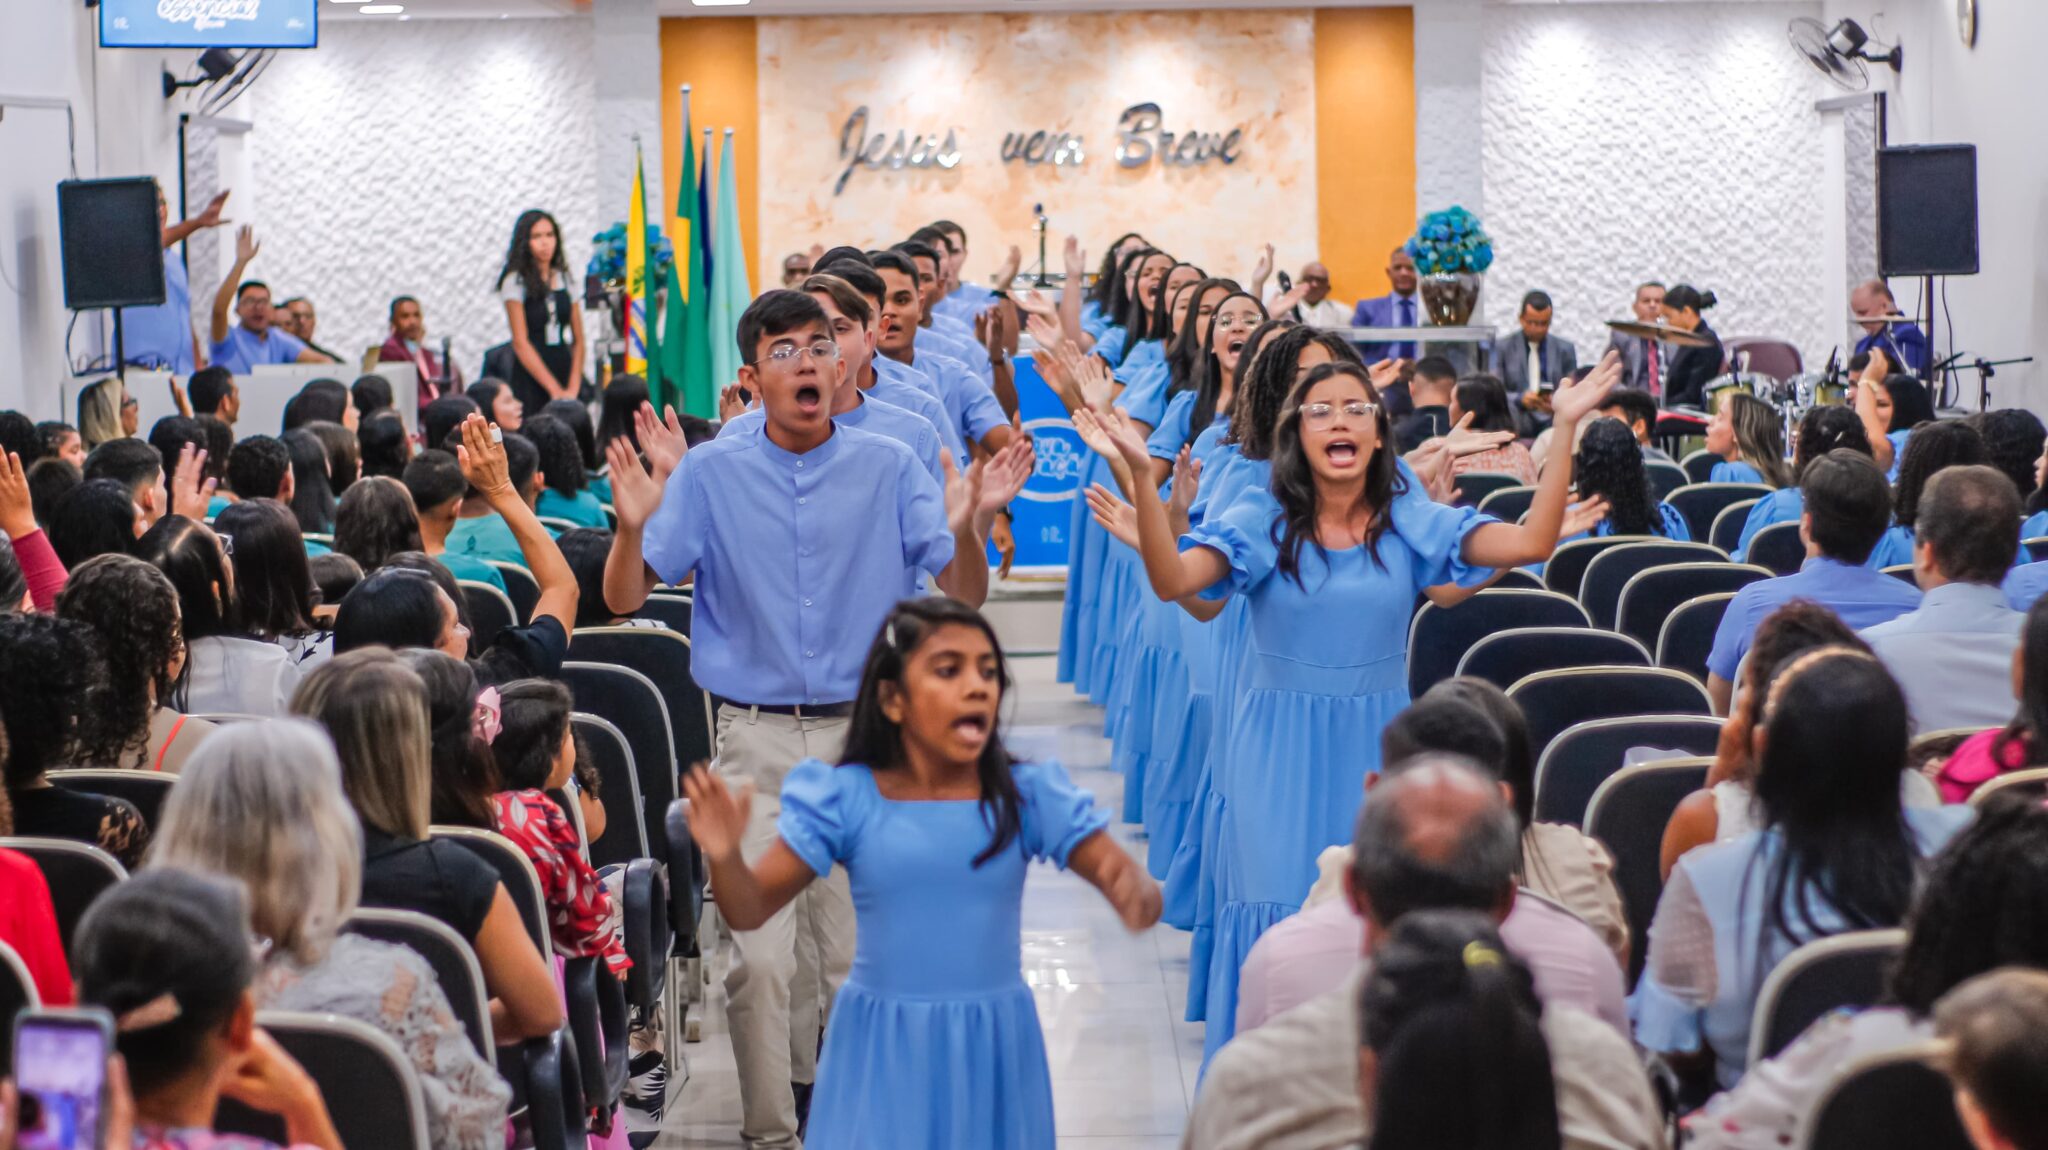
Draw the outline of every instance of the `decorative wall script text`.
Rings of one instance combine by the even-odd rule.
[[[203,31],[225,27],[228,20],[254,21],[258,15],[260,0],[158,0],[156,10],[159,18],[173,24],[191,23],[196,30]]]
[[[1023,163],[1032,167],[1048,163],[1061,166],[1085,164],[1084,140],[1081,136],[1062,131],[1041,131],[1028,132],[1013,132],[1005,134],[1000,156],[1004,163]]]
[[[839,155],[845,166],[834,187],[834,196],[842,192],[856,167],[902,169],[906,167],[952,169],[960,163],[961,156],[955,131],[949,128],[942,139],[937,133],[913,136],[899,130],[892,139],[885,131],[868,135],[869,109],[864,105],[855,110],[845,123],[840,134]]]
[[[1116,156],[1120,167],[1139,168],[1155,159],[1169,166],[1197,166],[1217,161],[1229,166],[1237,161],[1243,136],[1243,128],[1233,128],[1227,133],[1186,132],[1179,134],[1159,130],[1164,114],[1158,104],[1149,102],[1125,108],[1118,123]]]

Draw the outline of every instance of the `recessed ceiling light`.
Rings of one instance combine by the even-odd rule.
[[[368,4],[358,9],[361,13],[371,15],[394,15],[404,12],[404,6],[400,4]]]
[[[751,0],[692,0],[693,6],[705,7],[742,6],[748,4]]]

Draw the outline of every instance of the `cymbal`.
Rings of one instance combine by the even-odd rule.
[[[1632,320],[1611,320],[1605,322],[1612,330],[1635,337],[1651,339],[1683,347],[1713,347],[1713,341],[1696,333],[1658,323],[1648,323]]]

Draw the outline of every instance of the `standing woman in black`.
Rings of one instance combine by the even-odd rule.
[[[1722,373],[1724,353],[1719,337],[1707,324],[1702,313],[1716,305],[1716,295],[1710,291],[1703,292],[1687,284],[1678,284],[1667,291],[1662,307],[1662,316],[1667,325],[1711,340],[1710,346],[1682,346],[1672,356],[1665,376],[1664,391],[1666,405],[1704,408],[1705,383]]]
[[[496,286],[507,313],[515,362],[511,384],[527,415],[535,414],[552,399],[579,398],[586,347],[581,309],[570,289],[571,281],[559,229],[553,217],[545,211],[531,208],[520,215]]]

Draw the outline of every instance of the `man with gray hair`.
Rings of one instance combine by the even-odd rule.
[[[1513,873],[1520,856],[1518,827],[1497,782],[1469,759],[1428,753],[1390,766],[1361,812],[1355,832],[1354,861],[1346,876],[1348,903],[1363,920],[1362,942],[1366,959],[1400,916],[1424,909],[1477,909],[1503,922],[1503,938],[1520,954],[1504,923],[1531,898],[1515,891]],[[1181,1146],[1186,1150],[1339,1150],[1368,1140],[1367,1117],[1357,1094],[1358,1015],[1354,1007],[1367,970],[1354,959],[1341,983],[1233,1039],[1212,1060]],[[1546,999],[1542,1027],[1550,1047],[1563,1146],[1570,1150],[1656,1150],[1663,1146],[1662,1117],[1644,1071],[1627,1039],[1609,1024],[1568,1005]],[[1612,963],[1595,936],[1591,952]]]

